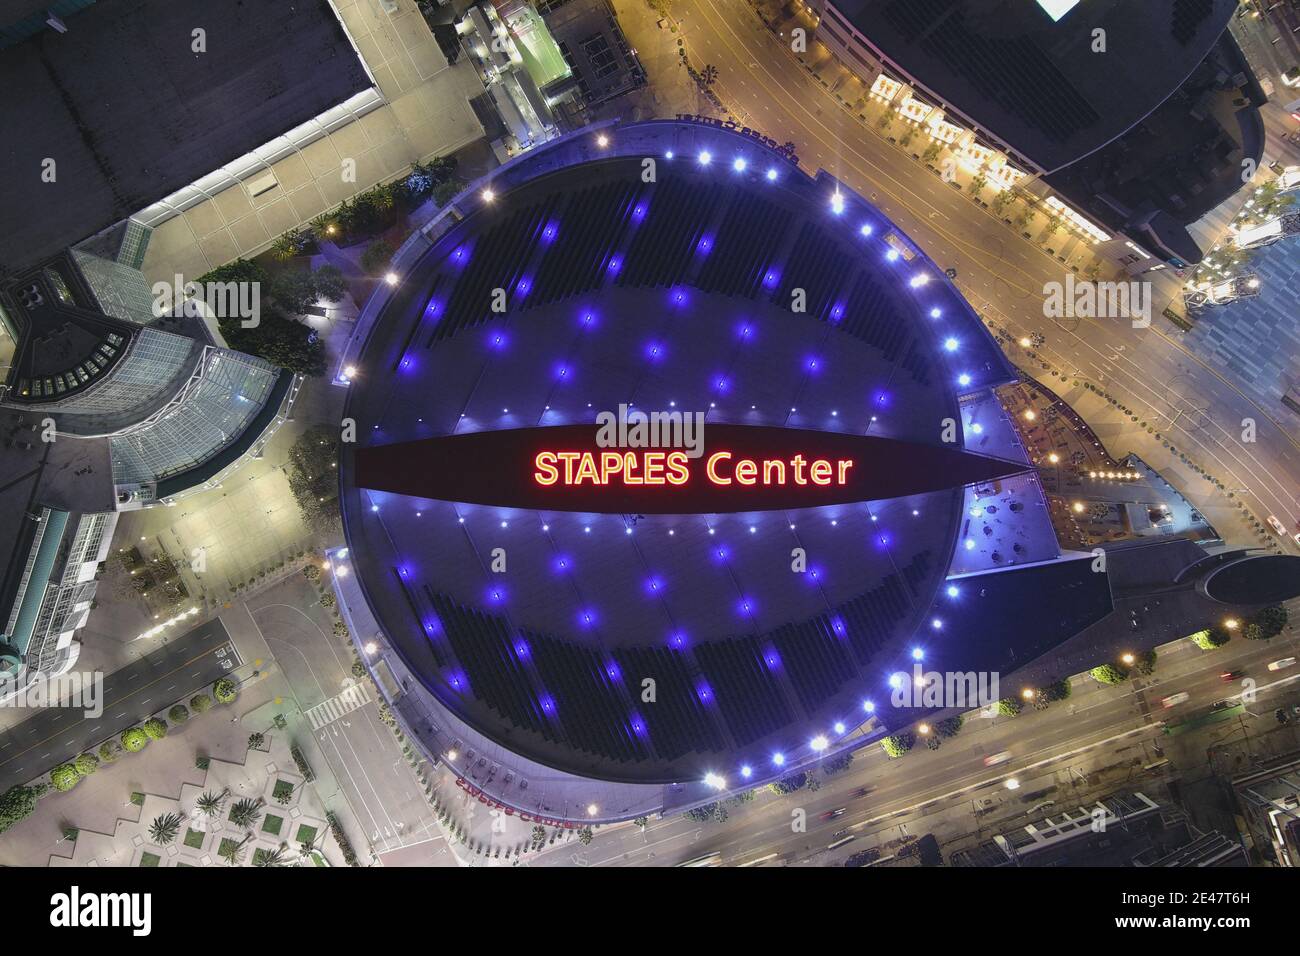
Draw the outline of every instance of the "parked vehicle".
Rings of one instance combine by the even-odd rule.
[[[1173,695],[1163,698],[1162,703],[1163,707],[1170,708],[1187,701],[1190,697],[1190,694],[1186,692],[1180,692]]]
[[[1272,529],[1281,536],[1287,536],[1287,530],[1284,524],[1274,515],[1270,515],[1265,519]]]

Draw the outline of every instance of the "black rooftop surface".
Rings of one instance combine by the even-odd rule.
[[[141,209],[367,88],[371,84],[339,21],[325,0],[103,0],[69,17],[67,34],[45,31],[13,47],[0,49],[0,128],[6,131],[0,150],[0,207],[4,212],[4,228],[0,230],[0,276],[31,265]],[[206,53],[192,53],[192,30],[206,30]],[[42,161],[56,160],[56,182],[41,182]]]
[[[1236,5],[1232,0],[1083,0],[1055,23],[1035,0],[830,0],[834,7],[892,62],[937,96],[1049,171],[1079,159],[1118,136],[1149,113],[1182,83],[1224,30]],[[1105,30],[1106,53],[1092,53],[1093,30]]]

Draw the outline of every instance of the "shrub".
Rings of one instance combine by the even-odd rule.
[[[939,721],[935,724],[935,729],[939,736],[946,738],[954,737],[960,730],[963,725],[964,718],[959,714]]]
[[[0,795],[0,832],[3,832],[27,817],[34,811],[38,799],[45,791],[44,785],[33,786],[15,785]]]
[[[189,712],[184,705],[178,703],[171,708],[168,713],[168,718],[175,724],[183,723],[189,719]]]
[[[882,747],[888,756],[892,758],[901,756],[910,750],[915,742],[912,733],[902,733],[888,736],[881,740]]]
[[[189,702],[190,709],[196,714],[201,714],[209,710],[212,705],[212,700],[207,694],[198,694],[191,698]]]
[[[1198,647],[1203,650],[1212,650],[1222,646],[1230,640],[1231,636],[1227,628],[1216,626],[1191,634],[1189,639]]]
[[[142,728],[128,728],[121,736],[121,745],[125,751],[133,753],[142,750],[149,743],[149,737]]]
[[[158,718],[152,718],[143,723],[143,731],[150,739],[157,740],[164,738],[167,733],[167,724],[162,720]]]
[[[335,815],[330,811],[326,811],[326,819],[332,835],[339,846],[345,862],[349,866],[360,866],[359,862],[353,849]]]
[[[291,755],[299,771],[303,776],[306,782],[311,782],[315,779],[313,771],[300,750],[295,744],[291,748]]]
[[[229,678],[221,678],[213,684],[212,695],[216,701],[222,704],[228,704],[233,702],[237,696],[237,687],[234,681]]]
[[[1133,667],[1140,676],[1148,676],[1153,673],[1156,664],[1157,656],[1157,652],[1153,649],[1137,654]]]
[[[1005,697],[996,702],[995,709],[998,716],[1009,717],[1017,716],[1023,710],[1023,706],[1019,699],[1011,697]]]
[[[1287,623],[1287,612],[1284,607],[1276,605],[1264,608],[1249,618],[1243,630],[1243,635],[1249,640],[1268,640],[1280,633]]]
[[[79,775],[83,776],[88,776],[96,771],[99,765],[99,760],[93,753],[83,753],[76,758],[74,764]]]
[[[831,776],[841,772],[849,767],[853,759],[853,754],[850,752],[844,752],[831,757],[822,762],[822,770],[825,775]],[[752,796],[752,790],[748,793]]]
[[[361,678],[366,675],[366,669],[363,663],[358,659],[353,661],[351,670],[354,677]]]
[[[342,272],[338,267],[331,265],[323,265],[312,274],[318,296],[332,303],[340,301],[346,292],[346,286]]]
[[[71,763],[67,763],[57,766],[52,770],[50,775],[51,783],[56,790],[63,792],[72,789],[81,778],[75,765]]]
[[[804,787],[808,781],[807,773],[800,772],[779,780],[769,784],[770,791],[778,795],[786,795],[794,792]]]
[[[1113,685],[1121,683],[1128,679],[1129,675],[1128,669],[1118,665],[1108,663],[1091,668],[1090,674],[1098,683]]]
[[[99,757],[104,762],[111,762],[115,760],[122,754],[123,750],[121,744],[116,740],[110,740],[104,742],[99,749]]]
[[[386,270],[390,263],[393,255],[396,250],[392,243],[386,240],[381,239],[373,242],[365,249],[361,256],[360,265],[365,272],[372,275],[376,275]]]

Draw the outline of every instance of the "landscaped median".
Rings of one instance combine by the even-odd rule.
[[[189,719],[191,713],[202,714],[211,708],[214,699],[221,704],[232,704],[238,696],[238,686],[232,678],[221,678],[212,685],[211,696],[203,692],[190,698],[188,710],[181,702],[146,720],[139,726],[128,728],[117,737],[104,741],[95,752],[85,752],[71,761],[58,765],[50,771],[48,783],[43,780],[27,785],[15,785],[0,796],[0,833],[24,819],[34,811],[37,801],[52,790],[61,792],[73,789],[80,780],[95,772],[102,764],[115,762],[125,754],[137,753],[145,749],[151,741],[163,739],[168,733],[168,723],[162,714],[178,725]]]

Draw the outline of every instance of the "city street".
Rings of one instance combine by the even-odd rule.
[[[571,847],[547,851],[530,865],[676,865],[717,851],[721,865],[742,865],[761,861],[770,865],[790,865],[822,852],[833,834],[846,830],[862,840],[836,854],[840,858],[870,845],[868,834],[901,826],[918,836],[930,827],[925,818],[984,796],[999,802],[973,832],[988,834],[1031,809],[1004,786],[1010,776],[1021,780],[1023,793],[1071,781],[1117,761],[1155,762],[1157,747],[1170,747],[1159,722],[1174,723],[1207,713],[1214,702],[1242,693],[1242,685],[1219,680],[1225,670],[1241,670],[1257,683],[1258,701],[1246,709],[1259,715],[1255,732],[1277,728],[1271,713],[1285,701],[1294,703],[1300,690],[1300,672],[1269,672],[1266,664],[1300,649],[1300,633],[1293,627],[1283,636],[1262,645],[1239,639],[1216,651],[1203,652],[1184,639],[1162,650],[1153,677],[1106,688],[1087,677],[1076,681],[1070,698],[1038,713],[1028,708],[1016,718],[969,718],[959,735],[931,753],[919,741],[913,752],[891,761],[877,745],[858,752],[850,769],[824,781],[820,790],[779,797],[761,789],[752,803],[730,808],[726,823],[700,823],[678,816],[651,821],[644,831],[626,824],[608,832],[597,831],[593,844],[575,853]],[[983,757],[1009,750],[1013,759],[993,769],[983,766]],[[806,812],[807,833],[792,833],[791,813],[798,808]],[[1161,700],[1185,691],[1192,699],[1166,711]],[[848,810],[833,821],[822,821],[819,815],[840,807]],[[1160,776],[1134,772],[1133,786]],[[1071,809],[1066,798],[1057,797],[1058,809]],[[1189,766],[1170,768],[1185,773],[1202,768]],[[1291,602],[1290,614],[1300,613],[1300,602]]]
[[[103,677],[103,717],[87,717],[76,707],[42,707],[22,722],[0,733],[0,790],[27,781],[137,724],[177,701],[185,701],[242,663],[236,644],[220,620],[214,619],[188,631],[151,653]]]

